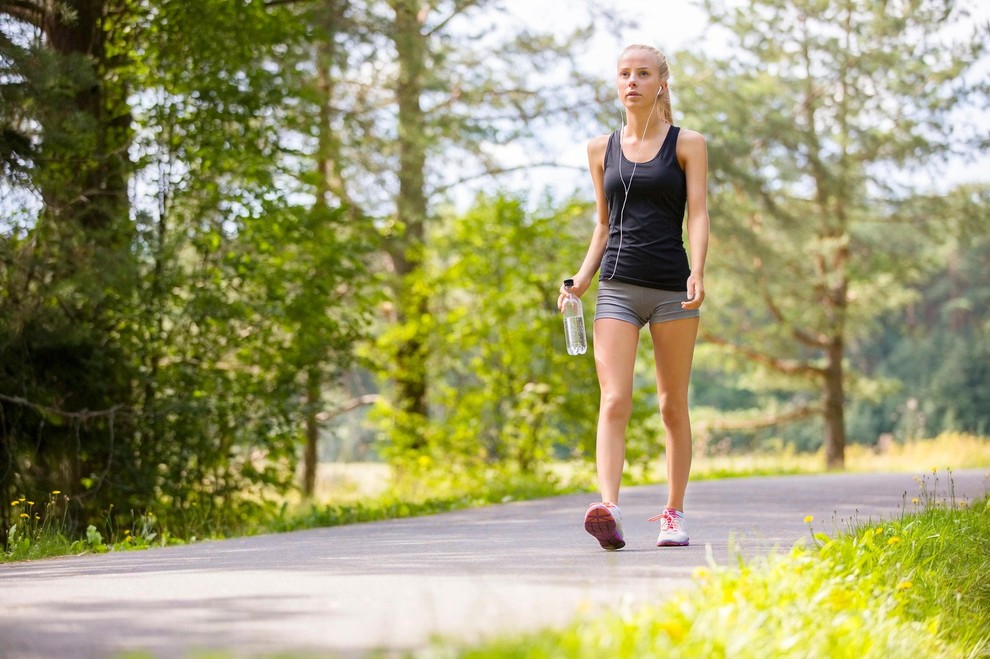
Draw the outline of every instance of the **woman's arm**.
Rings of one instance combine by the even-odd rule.
[[[570,292],[579,297],[586,292],[600,266],[607,243],[609,223],[607,202],[604,191],[604,157],[608,141],[608,134],[591,139],[588,148],[589,167],[595,191],[596,207],[596,225],[584,260],[577,274],[573,276],[574,284]],[[565,287],[561,286],[558,307],[562,305]]]
[[[704,273],[709,240],[709,218],[707,204],[707,178],[708,168],[707,147],[705,139],[702,135],[694,131],[682,130],[677,143],[677,155],[686,176],[687,190],[687,230],[690,254],[691,274],[687,283],[688,301],[682,303],[682,308],[695,309],[700,307],[705,297],[704,282]]]

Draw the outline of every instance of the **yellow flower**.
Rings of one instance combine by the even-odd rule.
[[[808,515],[804,517],[804,522],[808,524],[812,523],[814,519],[813,515]]]
[[[58,495],[61,494],[61,491],[59,490],[55,490],[51,493],[54,495]]]
[[[882,534],[884,530],[883,527],[877,527],[875,532],[877,535]]]
[[[897,544],[901,541],[900,537],[896,536],[894,536],[889,539],[887,544],[892,546]]]
[[[21,502],[14,500],[16,501],[11,501],[10,505],[12,506],[16,506]]]
[[[34,506],[35,504],[35,502],[33,501],[29,501],[27,502],[29,506]]]
[[[918,505],[917,504],[919,503],[919,499],[917,497],[913,497],[915,498],[912,498],[912,504]]]
[[[20,518],[25,519],[30,517],[30,515],[26,513],[21,513],[20,516]]]
[[[936,474],[937,472],[937,467],[932,467],[931,471],[932,471],[933,474]]]
[[[967,508],[968,506],[968,502],[966,501],[959,501],[958,504],[960,508]]]
[[[705,579],[709,577],[710,573],[709,569],[703,566],[699,566],[694,569],[693,573],[694,579]]]
[[[896,585],[896,590],[905,590],[913,588],[913,583],[910,581],[902,581]]]

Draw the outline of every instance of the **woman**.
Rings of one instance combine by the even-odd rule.
[[[701,306],[705,296],[703,278],[709,235],[707,203],[707,149],[703,135],[673,126],[666,57],[651,46],[631,45],[622,52],[617,69],[617,92],[628,116],[624,129],[592,139],[587,148],[596,197],[597,222],[589,248],[570,293],[580,296],[588,289],[596,272],[600,272],[593,337],[595,358],[601,396],[596,442],[596,463],[602,502],[590,505],[585,517],[585,528],[608,551],[624,547],[619,492],[625,456],[625,433],[632,411],[633,373],[640,329],[648,323],[653,344],[659,405],[667,439],[668,498],[663,512],[650,520],[661,522],[657,546],[682,546],[690,543],[684,516],[684,497],[690,471],[692,455],[688,389]],[[681,239],[685,210],[690,261]],[[565,290],[562,286],[558,306],[562,306]]]

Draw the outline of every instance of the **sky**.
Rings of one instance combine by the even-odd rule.
[[[596,6],[609,5],[608,17],[618,19],[624,26],[614,31],[611,19],[602,19],[589,47],[579,60],[586,74],[602,79],[602,85],[612,86],[617,58],[623,47],[631,43],[642,43],[653,45],[666,52],[690,49],[694,43],[700,45],[699,39],[706,27],[707,15],[690,0],[588,0]],[[586,167],[586,142],[593,135],[577,135],[572,131],[563,141],[557,161],[569,168],[560,170],[548,169],[527,172],[524,178],[512,182],[512,186],[523,185],[530,187],[537,194],[548,187],[565,196],[577,189],[591,197],[590,175],[579,170]],[[589,22],[589,10],[585,4],[571,0],[503,0],[503,4],[511,14],[537,30],[545,30],[548,25],[557,26],[563,31]],[[985,156],[974,162],[953,162],[947,167],[943,183],[947,187],[964,182],[987,181],[986,171],[990,171],[990,157]],[[969,7],[973,20],[961,28],[968,30],[976,21],[990,21],[990,0],[961,0]],[[676,122],[676,60],[671,59],[672,89]],[[704,44],[706,52],[717,52],[717,44],[709,42]],[[990,133],[990,112],[982,119]],[[619,127],[620,113],[617,101],[615,129]],[[503,147],[512,159],[511,145]],[[990,64],[983,69],[990,75]]]
[[[644,43],[668,52],[687,46],[701,34],[705,27],[706,15],[686,0],[587,0],[583,3],[572,0],[503,0],[502,4],[513,18],[537,31],[546,31],[549,25],[565,33],[577,27],[587,25],[592,18],[588,5],[610,8],[605,17],[596,20],[596,31],[587,49],[576,58],[584,73],[590,77],[600,79],[603,86],[610,89],[614,86],[615,66],[622,48],[631,43]],[[591,185],[587,170],[586,143],[594,135],[577,133],[569,127],[551,141],[560,148],[555,160],[565,167],[559,169],[541,168],[501,180],[501,184],[513,190],[529,189],[538,195],[548,189],[558,196],[567,197],[577,189],[583,196],[591,197]],[[520,145],[504,144],[494,149],[504,161],[518,163],[530,161]],[[473,190],[461,190],[454,202],[459,209],[470,205],[473,199]],[[619,127],[621,118],[620,104],[616,101],[615,129]],[[676,70],[671,74],[676,80]]]

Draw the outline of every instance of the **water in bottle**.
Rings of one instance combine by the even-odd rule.
[[[567,279],[564,283],[568,292],[563,304],[562,310],[567,351],[571,355],[584,354],[587,350],[587,342],[582,303],[578,297],[570,293],[569,289],[573,286],[573,279]]]

